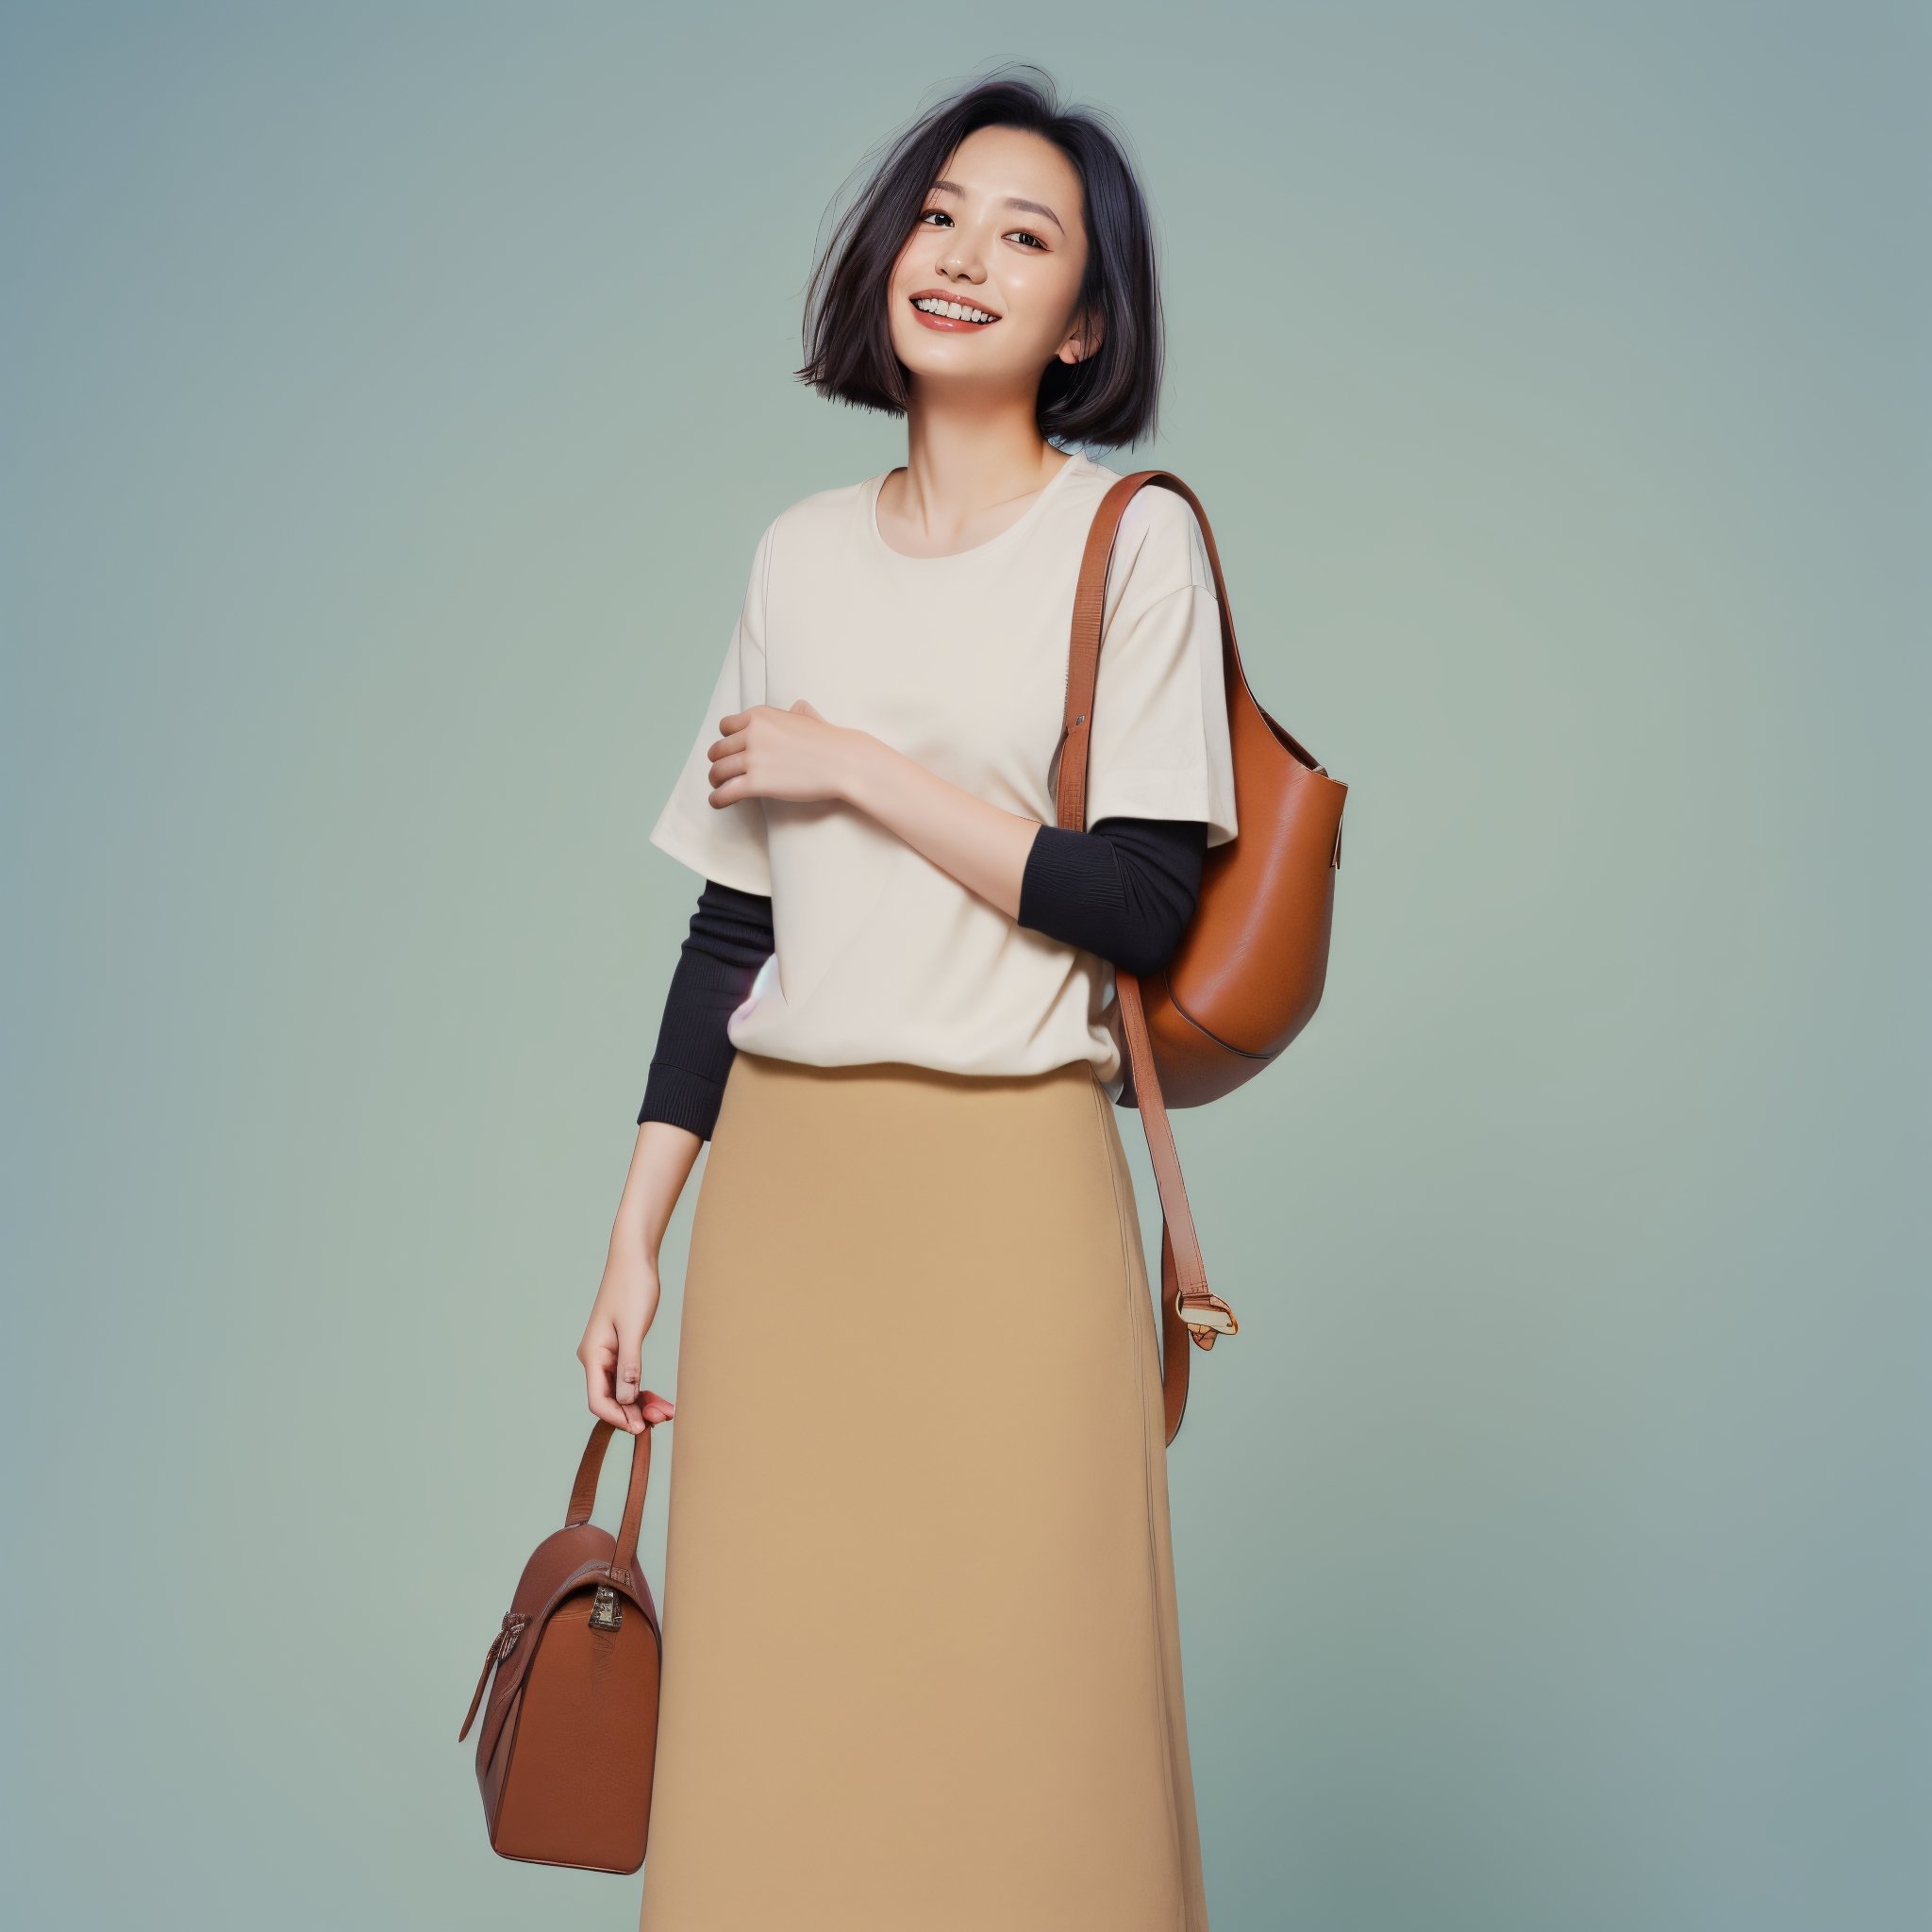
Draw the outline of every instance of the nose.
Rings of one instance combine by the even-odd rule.
[[[977,251],[966,240],[964,230],[955,228],[953,247],[942,255],[938,265],[941,272],[953,279],[984,280],[984,273]]]

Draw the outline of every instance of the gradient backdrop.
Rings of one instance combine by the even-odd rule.
[[[1173,1466],[1192,1735],[1215,1932],[1902,1932],[1932,1912],[1926,1270],[1928,921],[1925,850],[1928,14],[1907,5],[832,5],[818,7],[8,5],[1,51],[8,1030],[4,1878],[9,1927],[631,1928],[641,1882],[508,1864],[488,1852],[460,1714],[526,1548],[557,1523],[588,1423],[575,1359],[694,878],[645,841],[708,693],[758,531],[787,502],[901,459],[900,425],[824,405],[794,381],[801,293],[824,216],[869,148],[947,86],[1021,58],[1119,115],[1143,165],[1164,242],[1173,371],[1157,459],[1189,477],[1212,511],[1255,688],[1351,789],[1328,997],[1281,1070],[1177,1126],[1210,1270],[1244,1333],[1207,1358]],[[647,1380],[668,1386],[691,1184],[677,1213]],[[1152,1248],[1154,1193],[1137,1116],[1122,1115]],[[662,1476],[644,1540],[660,1574]]]

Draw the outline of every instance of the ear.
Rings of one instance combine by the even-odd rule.
[[[1076,364],[1089,358],[1100,346],[1104,332],[1099,313],[1095,311],[1076,317],[1074,328],[1056,353],[1057,358],[1071,364]]]

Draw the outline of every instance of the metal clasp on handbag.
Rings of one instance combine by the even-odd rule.
[[[1185,1291],[1177,1291],[1174,1302],[1176,1311],[1186,1325],[1194,1343],[1204,1348],[1211,1348],[1218,1334],[1233,1335],[1239,1332],[1239,1324],[1230,1307],[1224,1299],[1210,1291],[1199,1292],[1191,1296]],[[1204,1304],[1210,1310],[1206,1320],[1197,1318]]]
[[[589,1620],[591,1629],[613,1630],[620,1626],[622,1616],[622,1606],[616,1591],[608,1585],[596,1589],[592,1610]]]

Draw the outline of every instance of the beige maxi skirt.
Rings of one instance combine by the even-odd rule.
[[[659,1724],[641,1932],[1208,1932],[1182,1685],[1157,1336],[1130,1174],[1109,1099],[1085,1061],[1024,1076],[966,1076],[894,1062],[824,1069],[741,1051],[732,1063],[694,1210],[675,1379]]]

